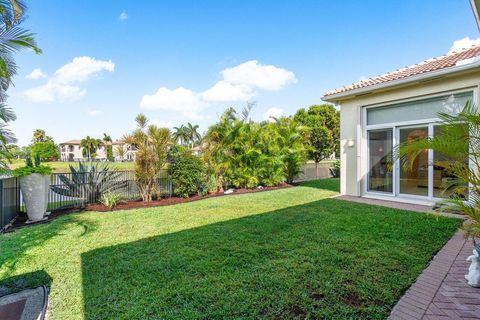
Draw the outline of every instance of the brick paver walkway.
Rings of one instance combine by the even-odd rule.
[[[393,309],[389,319],[399,319],[403,320],[418,319],[430,320],[445,319],[480,319],[480,288],[473,288],[468,285],[464,277],[467,272],[469,264],[466,259],[472,252],[473,246],[470,240],[466,241],[463,236],[462,232],[458,231],[439,252],[434,258],[429,265],[417,279],[415,283],[411,286]]]

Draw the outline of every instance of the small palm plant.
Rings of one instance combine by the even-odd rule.
[[[462,111],[456,115],[445,113],[439,113],[439,117],[443,122],[441,129],[441,134],[431,137],[409,141],[395,149],[393,159],[400,159],[401,166],[408,170],[412,170],[416,159],[426,150],[431,149],[442,157],[435,157],[432,165],[440,167],[447,171],[451,176],[445,188],[452,195],[439,203],[439,210],[457,212],[468,216],[470,221],[463,226],[467,237],[471,237],[475,244],[475,238],[480,236],[480,173],[478,169],[480,165],[480,114],[476,106],[468,101]]]

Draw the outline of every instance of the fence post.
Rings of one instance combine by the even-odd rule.
[[[3,229],[6,224],[4,214],[4,204],[5,206],[4,197],[4,192],[3,183],[3,179],[0,179],[0,229]]]

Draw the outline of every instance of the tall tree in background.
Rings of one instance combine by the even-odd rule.
[[[33,133],[32,142],[33,144],[39,142],[53,141],[53,139],[51,136],[47,136],[45,131],[41,129],[35,129],[35,130]]]
[[[192,148],[201,140],[201,135],[198,131],[199,126],[197,125],[192,125],[189,121],[186,126],[185,125],[186,128],[188,141],[188,145],[191,149]]]
[[[80,143],[80,147],[82,148],[82,152],[83,156],[90,160],[94,159],[96,156],[97,149],[102,145],[102,141],[99,139],[92,138],[89,136],[85,137],[87,138],[82,139]]]
[[[16,119],[15,113],[6,105],[7,96],[6,91],[12,83],[13,76],[17,73],[17,66],[13,56],[14,53],[22,49],[31,49],[38,54],[41,53],[35,42],[33,34],[27,30],[20,27],[21,22],[24,20],[26,7],[23,1],[17,0],[0,0],[0,172],[8,171],[8,165],[12,156],[8,150],[7,145],[16,141],[14,134],[7,128],[8,123]]]
[[[303,109],[298,110],[293,119],[309,129],[308,136],[308,140],[310,148],[309,152],[309,156],[315,163],[316,177],[318,174],[318,163],[333,154],[338,152],[340,135],[340,120],[339,113],[333,105],[327,104],[310,106],[307,110]]]
[[[113,143],[111,136],[104,133],[103,139],[103,143],[105,147],[107,160],[110,161],[114,161],[113,151],[113,147],[112,143]]]

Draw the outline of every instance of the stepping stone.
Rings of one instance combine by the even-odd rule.
[[[45,316],[46,312],[48,297],[48,293],[45,287],[43,286],[33,289],[27,289],[20,292],[0,297],[0,319],[5,320],[43,320]]]

